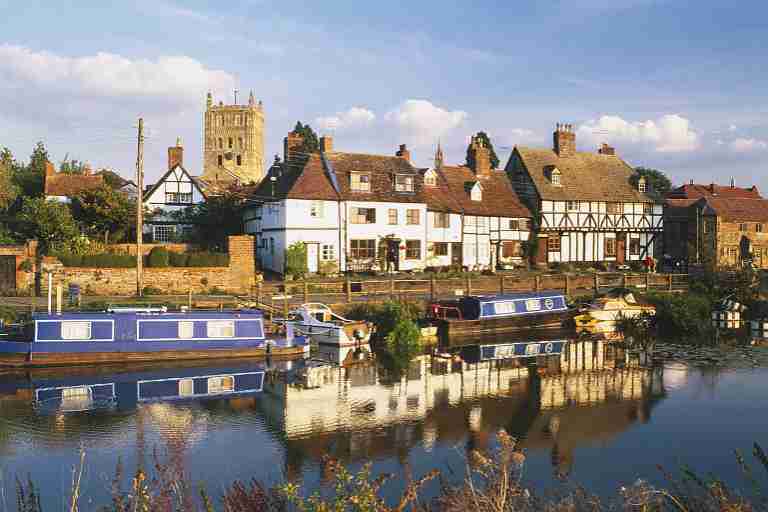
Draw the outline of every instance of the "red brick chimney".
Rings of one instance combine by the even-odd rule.
[[[482,140],[475,136],[473,136],[471,140],[469,151],[470,153],[470,161],[471,167],[477,176],[489,176],[491,172],[490,149],[486,146]]]
[[[598,153],[602,155],[615,156],[615,148],[605,143],[602,143],[601,147],[598,149]]]
[[[56,173],[55,168],[53,163],[49,161],[46,161],[45,166],[45,175],[46,177],[50,176],[54,176]]]
[[[284,139],[284,161],[288,161],[294,156],[296,156],[297,149],[304,143],[303,136],[298,133],[291,131]]]
[[[320,141],[320,149],[322,153],[328,153],[333,151],[333,137],[325,135],[321,137],[319,143]]]
[[[179,166],[183,166],[183,147],[181,142],[181,138],[179,137],[176,142],[176,145],[168,148],[168,169],[171,169],[178,165]]]
[[[575,134],[572,125],[557,123],[555,132],[553,134],[554,151],[561,157],[568,157],[576,153]]]
[[[401,158],[410,163],[410,152],[407,148],[406,144],[401,144],[399,146],[399,150],[396,152],[396,156]]]

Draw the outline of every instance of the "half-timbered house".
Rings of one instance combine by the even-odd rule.
[[[176,145],[168,148],[168,169],[155,184],[148,188],[143,197],[144,206],[150,213],[144,225],[144,233],[150,236],[154,242],[168,242],[188,238],[195,226],[181,222],[176,214],[184,209],[203,202],[205,198],[205,193],[198,178],[190,174],[183,165],[183,148],[179,139]]]
[[[536,262],[541,264],[559,262],[608,262],[619,264],[630,261],[640,261],[648,255],[658,257],[663,226],[663,207],[648,194],[648,184],[629,165],[616,155],[614,149],[604,144],[596,153],[576,151],[576,136],[571,125],[558,125],[553,135],[553,149],[541,149],[516,146],[506,166],[506,170],[519,197],[533,212],[538,231]]]

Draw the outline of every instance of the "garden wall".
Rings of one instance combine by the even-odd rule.
[[[25,292],[29,290],[34,284],[34,272],[36,269],[35,260],[38,244],[36,240],[30,240],[24,245],[4,245],[0,246],[0,284],[0,291]],[[27,271],[23,267],[24,261],[29,261]]]
[[[196,294],[205,293],[214,289],[238,294],[249,293],[255,283],[254,241],[251,235],[229,236],[229,248],[230,262],[228,267],[187,267],[143,268],[143,285],[158,290],[164,294],[185,294],[189,292]],[[43,277],[41,281],[43,293],[47,293],[47,272],[52,272],[54,285],[59,283],[66,289],[70,283],[79,283],[82,293],[89,295],[135,295],[137,275],[135,268],[106,268],[64,267],[56,258],[45,258],[43,262]]]

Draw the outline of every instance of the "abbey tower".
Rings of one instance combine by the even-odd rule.
[[[221,102],[215,106],[210,91],[207,95],[204,119],[203,164],[203,179],[209,181],[231,181],[238,180],[242,183],[259,182],[264,174],[264,119],[262,103],[255,100],[251,91],[247,105],[225,105]]]

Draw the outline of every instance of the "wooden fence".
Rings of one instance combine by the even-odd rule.
[[[675,292],[688,290],[688,274],[663,274],[593,273],[589,274],[541,274],[526,276],[503,275],[493,276],[467,276],[459,278],[408,279],[404,278],[342,279],[319,281],[312,280],[306,281],[261,282],[254,288],[251,294],[257,302],[278,307],[282,304],[314,302],[335,303],[348,303],[367,300],[383,300],[387,298],[434,299],[454,298],[461,295],[484,294],[497,294],[546,290],[560,290],[571,296],[592,294],[619,286],[641,290]]]

